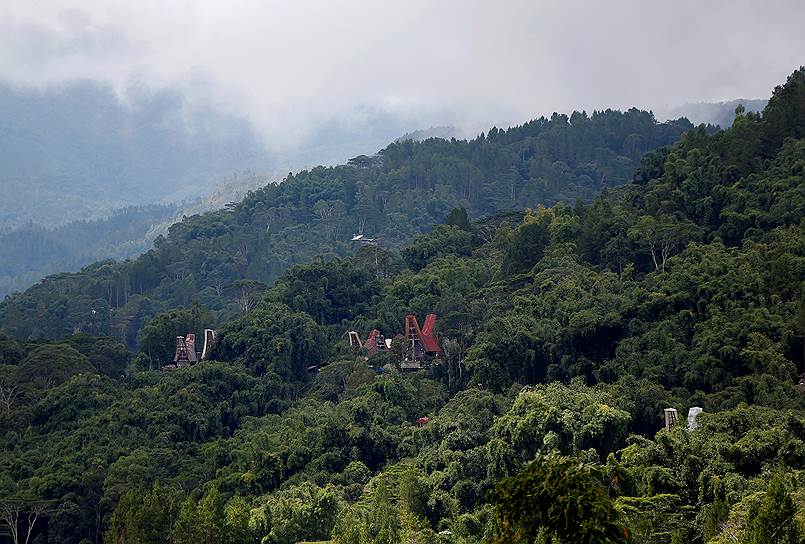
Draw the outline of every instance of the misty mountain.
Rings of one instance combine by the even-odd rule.
[[[736,99],[730,101],[711,103],[704,102],[696,103],[687,103],[683,105],[670,108],[661,109],[657,114],[658,119],[675,119],[681,117],[685,117],[695,124],[706,124],[717,125],[724,129],[731,126],[735,118],[735,109],[742,104],[747,112],[761,112],[769,100],[764,99]]]
[[[166,91],[152,94],[132,90],[121,102],[110,88],[87,82],[81,82],[43,91],[23,90],[0,84],[0,177],[5,197],[0,202],[0,226],[11,227],[32,221],[44,225],[59,225],[73,220],[102,217],[114,210],[128,206],[181,200],[208,193],[222,176],[244,168],[263,169],[271,164],[270,158],[260,145],[246,122],[207,110],[191,111],[178,94]]]
[[[431,138],[440,138],[448,140],[452,138],[461,138],[467,135],[461,134],[464,132],[453,126],[437,126],[424,129],[420,129],[405,134],[396,139],[395,142],[401,142],[406,140],[421,141]]]
[[[0,261],[0,298],[11,292],[28,287],[48,274],[77,270],[91,262],[109,259],[125,259],[139,254],[149,249],[160,230],[153,227],[176,218],[176,207],[171,205],[150,205],[119,210],[107,218],[88,221],[74,221],[58,227],[48,228],[32,223],[4,233],[0,233],[0,254],[4,256]]]
[[[281,179],[289,170],[317,164],[337,164],[358,153],[374,153],[411,128],[400,120],[368,108],[351,119],[333,118],[311,134],[306,143],[279,156],[268,153],[247,121],[187,102],[179,91],[164,90],[154,94],[132,86],[122,98],[116,95],[112,88],[86,81],[44,90],[24,89],[0,83],[0,185],[3,197],[0,201],[0,253],[6,257],[0,265],[0,297],[27,286],[56,271],[75,271],[96,260],[131,258],[150,248],[157,235],[166,234],[169,226],[183,217],[218,209],[230,202],[242,200],[248,191]]]
[[[0,202],[0,228],[10,229],[30,222],[51,227],[72,221],[107,217],[125,207],[161,203],[179,203],[217,193],[222,178],[232,190],[238,185],[235,172],[261,172],[279,180],[289,171],[313,166],[339,164],[358,154],[373,154],[413,128],[410,121],[367,106],[348,116],[335,116],[315,128],[296,147],[287,147],[280,153],[269,153],[247,120],[219,112],[208,105],[188,101],[183,93],[168,88],[154,93],[134,84],[122,97],[111,88],[88,80],[40,90],[16,87],[0,82],[0,182],[4,197]]]
[[[151,248],[157,236],[167,234],[170,225],[190,216],[223,208],[229,203],[242,200],[249,192],[272,182],[272,177],[246,171],[223,179],[210,194],[177,204],[155,204],[119,209],[102,218],[90,220],[77,220],[55,227],[47,227],[31,222],[13,229],[0,230],[0,254],[6,257],[0,261],[0,299],[10,293],[27,288],[49,274],[60,272],[74,272],[93,262],[110,259],[123,260],[135,257]]]
[[[0,297],[28,286],[54,271],[73,272],[96,260],[132,258],[151,248],[155,238],[184,217],[215,210],[244,198],[247,192],[281,179],[286,170],[310,164],[337,164],[358,153],[373,153],[390,142],[421,141],[432,138],[466,137],[458,127],[438,126],[411,131],[406,121],[377,109],[365,108],[352,118],[333,118],[310,135],[305,144],[280,156],[269,156],[246,121],[205,109],[191,109],[177,91],[150,93],[132,87],[122,100],[109,88],[85,81],[46,91],[23,90],[0,84],[0,175],[5,197],[0,203],[0,252],[16,257],[0,265]],[[721,103],[686,104],[664,113],[665,118],[688,114],[694,121],[729,126],[738,102],[752,112],[762,107],[764,100],[739,100]],[[131,211],[144,205],[148,211]]]
[[[271,285],[292,265],[308,262],[321,255],[326,259],[353,254],[357,248],[351,237],[356,231],[382,238],[384,249],[397,248],[441,222],[454,207],[464,207],[472,218],[563,202],[589,201],[602,191],[629,183],[645,152],[674,143],[692,125],[685,119],[659,124],[649,112],[632,109],[622,112],[610,110],[539,118],[506,130],[493,128],[470,141],[432,138],[419,142],[408,140],[390,144],[377,155],[334,167],[318,167],[287,176],[281,183],[271,183],[220,210],[190,217],[170,226],[166,235],[155,240],[154,249],[133,260],[117,263],[103,262],[87,266],[77,273],[51,276],[22,293],[15,293],[0,303],[0,326],[21,337],[61,337],[76,330],[115,336],[135,346],[142,326],[160,310],[197,302],[227,318],[239,313],[232,282],[247,279]],[[87,308],[94,309],[111,319],[96,320]]]

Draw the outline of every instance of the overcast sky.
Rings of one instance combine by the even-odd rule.
[[[271,147],[295,146],[332,119],[360,121],[369,110],[409,120],[416,127],[446,124],[481,126],[519,122],[551,111],[638,106],[655,109],[689,102],[765,97],[805,60],[805,1],[677,0],[499,1],[441,0],[300,1],[108,0],[70,2],[59,0],[3,0],[0,6],[0,79],[19,85],[46,86],[83,77],[112,84],[123,94],[134,84],[151,89],[180,88],[191,104],[208,104],[247,117]]]

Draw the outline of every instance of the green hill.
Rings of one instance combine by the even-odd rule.
[[[582,113],[541,118],[508,130],[493,129],[471,141],[432,139],[422,142],[404,141],[392,144],[373,157],[356,157],[348,165],[304,171],[287,177],[281,184],[266,186],[223,210],[189,218],[171,227],[167,236],[156,239],[155,249],[132,261],[95,263],[78,273],[53,276],[0,304],[0,327],[22,338],[59,338],[77,331],[115,336],[134,346],[139,329],[157,310],[198,301],[227,320],[239,311],[230,284],[244,278],[271,284],[292,264],[307,262],[317,256],[345,256],[355,251],[350,239],[356,231],[382,238],[383,247],[396,248],[443,220],[452,207],[463,206],[475,217],[533,206],[592,199],[602,189],[627,183],[644,153],[677,140],[691,125],[685,120],[658,125],[649,113],[633,110],[623,113],[608,110],[588,116]]]
[[[106,218],[88,221],[74,221],[56,228],[47,228],[32,224],[0,234],[0,253],[5,257],[0,263],[0,297],[28,287],[50,274],[65,271],[78,270],[90,263],[107,258],[125,258],[142,253],[148,249],[153,239],[149,234],[152,226],[175,217],[176,207],[153,205],[119,210]]]
[[[138,266],[158,270],[159,283],[127,295],[155,305],[177,304],[180,286],[194,304],[161,312],[141,329],[139,353],[133,358],[115,339],[79,334],[37,341],[0,335],[0,501],[25,517],[5,527],[60,542],[287,543],[306,541],[385,544],[400,542],[779,543],[800,544],[805,526],[805,392],[795,384],[805,362],[805,68],[798,69],[772,96],[762,114],[741,114],[727,131],[688,130],[676,144],[643,154],[632,182],[604,190],[589,203],[559,203],[508,213],[510,194],[496,176],[466,194],[465,209],[428,208],[448,176],[446,149],[477,150],[464,164],[491,165],[529,129],[496,130],[473,142],[430,141],[388,147],[379,158],[361,158],[344,167],[315,170],[262,190],[226,211],[190,219],[176,226],[155,251],[132,263],[96,265],[79,275],[56,278],[4,304],[4,326],[47,326],[78,297],[125,270],[136,286]],[[369,184],[381,179],[410,187],[374,201],[415,218],[446,221],[416,236],[385,215],[367,215],[366,223],[393,243],[414,237],[398,251],[368,246],[349,256],[320,259],[222,286],[221,298],[203,298],[214,270],[248,270],[252,248],[271,248],[273,228],[334,247],[340,238],[326,232],[361,221],[365,199],[347,197],[350,178]],[[408,339],[398,336],[389,351],[372,356],[350,347],[345,332],[378,329],[389,338],[401,333],[403,315],[437,313],[441,358],[412,373],[400,369]],[[171,356],[173,335],[198,330],[218,319],[218,338],[209,361],[171,372],[150,370]],[[121,293],[120,304],[97,318],[115,325],[130,302]],[[678,409],[679,422],[664,427],[664,409]],[[690,428],[683,421],[691,406],[704,409]],[[228,296],[240,302],[242,311],[213,305]],[[308,213],[337,209],[341,201],[351,217]],[[20,310],[22,300],[33,301],[43,318]],[[249,225],[256,234],[245,242],[237,225]],[[270,193],[277,216],[261,205]],[[256,282],[277,277],[271,288]]]

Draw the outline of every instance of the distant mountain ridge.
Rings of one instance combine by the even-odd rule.
[[[0,327],[20,337],[57,338],[76,330],[116,336],[135,346],[141,326],[160,310],[197,301],[220,314],[222,319],[237,315],[239,306],[230,286],[242,279],[271,284],[289,267],[322,256],[326,259],[353,253],[357,249],[350,239],[355,231],[383,237],[383,245],[394,249],[429,230],[456,207],[464,207],[472,218],[561,202],[589,201],[605,189],[629,183],[645,152],[673,143],[692,126],[686,119],[659,124],[649,112],[633,109],[623,112],[610,110],[539,118],[506,130],[493,128],[470,141],[433,138],[418,142],[409,139],[389,145],[372,159],[333,167],[318,167],[287,176],[280,184],[270,183],[246,195],[244,199],[215,212],[190,216],[169,227],[167,235],[156,238],[154,249],[129,262],[93,264],[74,274],[62,274],[47,278],[27,291],[14,294],[0,304]],[[86,313],[90,307],[112,318],[99,320]]]
[[[281,178],[278,173],[274,178],[247,171],[223,179],[217,189],[210,194],[177,204],[155,204],[124,208],[111,212],[108,216],[92,220],[77,220],[55,227],[46,227],[31,223],[11,229],[0,230],[0,254],[7,258],[0,260],[0,299],[13,292],[27,288],[47,275],[59,272],[75,272],[92,262],[110,259],[123,260],[136,257],[152,248],[154,240],[161,235],[167,235],[169,227],[186,217],[223,208],[229,203],[242,200],[249,192]]]
[[[706,102],[694,103],[687,103],[676,107],[660,109],[657,114],[659,119],[673,119],[685,117],[695,124],[710,124],[719,126],[723,129],[730,128],[735,118],[735,109],[742,104],[747,112],[761,112],[768,103],[768,99],[736,99],[730,101],[710,103]]]
[[[26,288],[48,274],[75,271],[92,262],[110,259],[126,259],[151,249],[155,235],[148,234],[152,225],[174,219],[176,212],[175,206],[162,205],[122,208],[106,218],[88,221],[74,221],[58,227],[48,228],[33,224],[26,225],[4,233],[0,233],[0,252],[4,257],[0,262],[0,298],[14,291]]]
[[[133,91],[124,105],[112,89],[88,82],[77,82],[63,87],[37,91],[0,84],[0,177],[5,197],[0,202],[0,227],[15,227],[32,221],[43,226],[56,226],[77,219],[89,219],[107,216],[114,210],[129,206],[178,201],[207,194],[221,177],[249,168],[259,170],[267,168],[273,163],[246,121],[210,111],[189,111],[181,96],[168,90],[150,94]]]

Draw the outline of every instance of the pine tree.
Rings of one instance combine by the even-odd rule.
[[[226,517],[223,498],[217,488],[213,487],[199,503],[197,511],[197,520],[200,544],[219,544],[223,539],[223,532]]]
[[[771,481],[762,501],[751,509],[748,517],[747,528],[743,536],[742,544],[800,544],[800,532],[795,519],[797,509],[791,497],[787,491],[782,470],[778,470]]]
[[[730,508],[728,503],[724,500],[719,498],[706,508],[704,525],[703,530],[705,541],[709,540],[718,534],[722,528],[729,515]]]
[[[188,497],[181,506],[178,517],[173,529],[173,536],[172,541],[176,544],[192,544],[199,541],[198,525],[197,523],[198,515],[196,503],[192,498]]]

